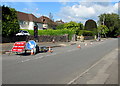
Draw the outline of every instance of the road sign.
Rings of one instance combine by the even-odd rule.
[[[34,40],[30,40],[30,41],[26,43],[26,48],[27,50],[31,50],[36,47],[36,42]]]
[[[26,42],[15,42],[12,49],[13,52],[23,52],[25,48]]]

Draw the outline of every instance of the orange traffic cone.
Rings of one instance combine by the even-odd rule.
[[[81,46],[79,44],[77,48],[81,48]]]
[[[51,52],[52,54],[53,51],[50,46],[48,52]]]
[[[33,48],[31,51],[31,55],[34,55]]]

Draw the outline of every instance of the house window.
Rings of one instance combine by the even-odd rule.
[[[29,22],[27,21],[19,21],[19,24],[22,25],[29,25]]]

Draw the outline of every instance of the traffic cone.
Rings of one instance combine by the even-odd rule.
[[[48,52],[51,52],[52,54],[53,51],[50,46]]]
[[[85,46],[87,46],[87,43],[85,43]]]
[[[91,42],[90,44],[92,45],[94,43]]]
[[[79,44],[77,48],[81,48],[81,46]]]
[[[55,43],[55,40],[53,38],[52,42]]]
[[[34,55],[33,48],[31,51],[31,55]]]

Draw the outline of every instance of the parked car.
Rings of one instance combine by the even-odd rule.
[[[28,31],[22,30],[20,30],[19,33],[16,34],[16,36],[25,35],[30,35]]]

